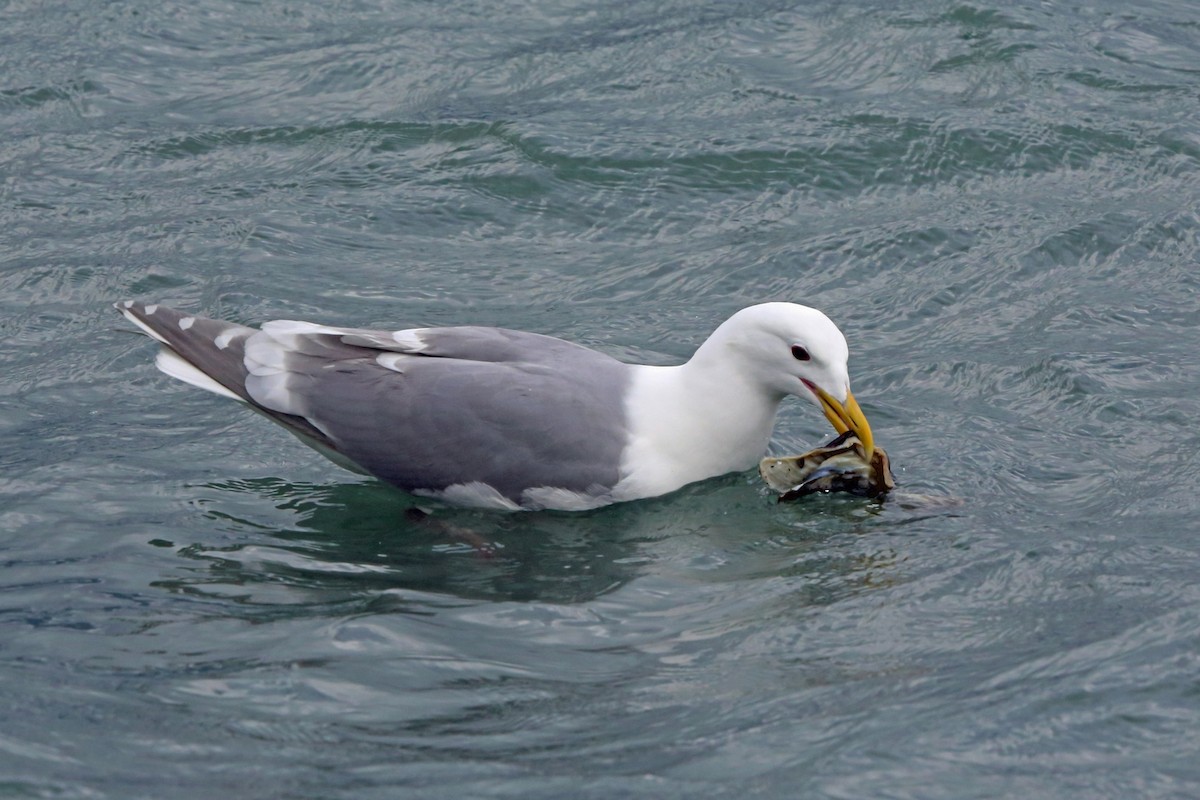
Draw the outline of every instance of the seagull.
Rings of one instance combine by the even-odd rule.
[[[745,307],[721,324],[684,364],[672,366],[629,364],[578,344],[536,333],[481,326],[411,328],[393,331],[337,327],[292,320],[268,321],[258,329],[150,304],[124,300],[114,307],[139,329],[160,343],[155,365],[170,377],[248,405],[343,467],[375,477],[417,497],[434,498],[455,505],[514,510],[581,510],[666,494],[694,482],[755,467],[765,453],[782,399],[790,395],[812,400],[839,434],[852,430],[871,458],[874,448],[870,426],[849,388],[847,340],[822,311],[796,303],[772,302]]]

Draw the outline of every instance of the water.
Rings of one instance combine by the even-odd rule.
[[[1021,797],[1193,797],[1200,794],[1200,524],[1200,399],[1200,29],[1191,3],[1024,4],[720,2],[89,2],[4,3],[0,20],[0,797],[94,798]],[[368,327],[483,322],[565,336],[630,360],[675,363],[736,307],[775,298],[821,306],[849,335],[855,391],[908,491],[962,498],[961,506],[912,508],[840,497],[776,506],[753,474],[728,476],[658,499],[576,515],[449,512],[431,526],[406,521],[404,497],[331,466],[264,421],[156,373],[147,341],[125,334],[108,304],[132,296],[249,323],[283,317]],[[813,408],[788,405],[772,448],[797,453],[831,434]]]

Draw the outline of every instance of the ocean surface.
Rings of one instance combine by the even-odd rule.
[[[1200,795],[1200,7],[1181,0],[1091,3],[566,1],[18,0],[0,3],[0,798],[144,798],[596,798],[1194,798]],[[853,387],[910,500],[820,496],[781,506],[753,473],[725,476],[660,498],[577,514],[438,511],[433,525],[408,520],[406,496],[331,465],[262,418],[157,373],[150,341],[129,334],[110,304],[131,297],[254,325],[277,317],[390,328],[463,323],[495,324],[570,338],[626,360],[678,364],[732,310],[765,299],[820,306],[848,335]],[[810,403],[785,404],[771,450],[796,454],[833,434]]]

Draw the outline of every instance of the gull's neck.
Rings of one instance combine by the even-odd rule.
[[[752,468],[765,453],[783,395],[763,385],[715,335],[701,347],[687,364],[669,367],[633,365],[631,385],[626,407],[630,436],[622,463],[624,477],[617,490],[623,500],[662,494],[694,481]]]

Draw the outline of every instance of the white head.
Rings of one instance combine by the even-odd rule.
[[[693,360],[716,359],[727,371],[733,363],[742,375],[781,398],[789,394],[808,398],[817,404],[839,433],[853,429],[870,454],[874,446],[870,429],[850,390],[848,371],[848,348],[844,335],[824,313],[811,307],[785,302],[772,302],[747,307],[737,312],[718,328],[697,352]]]

